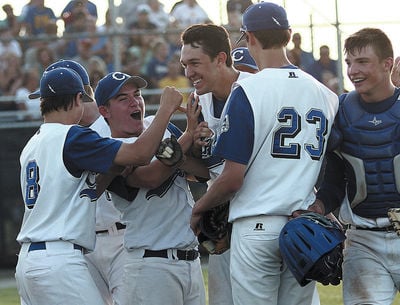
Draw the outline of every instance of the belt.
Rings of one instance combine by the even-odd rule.
[[[115,223],[117,230],[121,230],[126,228],[126,225],[123,224],[119,222]],[[108,230],[98,230],[100,231],[96,231],[96,234],[104,233],[108,233],[110,231]]]
[[[395,231],[393,227],[394,226],[380,227],[366,227],[354,226],[349,227],[352,229],[361,230],[377,231],[384,232],[393,232]]]
[[[177,254],[177,259],[179,260],[183,260],[192,261],[198,258],[199,254],[200,253],[196,250],[176,250]],[[145,250],[143,257],[143,258],[150,257],[168,258],[168,249],[164,249],[166,250],[160,250],[156,251],[150,250]]]
[[[39,250],[46,250],[46,242],[33,242],[29,244],[28,252]],[[73,248],[76,250],[84,251],[83,250],[85,249],[81,246],[76,244],[73,244]]]

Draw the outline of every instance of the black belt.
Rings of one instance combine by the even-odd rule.
[[[119,222],[118,222],[116,223],[115,223],[117,230],[125,229],[126,227],[127,226]],[[108,230],[100,230],[95,232],[97,233],[95,234],[103,233],[107,233],[110,231]]]
[[[29,245],[28,252],[39,250],[46,250],[46,242],[33,242]],[[76,250],[80,250],[81,251],[85,249],[81,246],[76,244],[73,244],[73,248]]]
[[[200,253],[196,250],[176,250],[177,254],[177,259],[182,260],[192,261],[198,258],[199,254]],[[152,250],[145,250],[143,257],[143,258],[147,257],[151,257],[168,258],[168,250],[166,249],[164,250],[160,250],[156,251]]]
[[[393,227],[394,226],[380,227],[371,227],[371,228],[355,226],[351,226],[352,229],[361,230],[379,231],[384,232],[393,232],[395,231]]]

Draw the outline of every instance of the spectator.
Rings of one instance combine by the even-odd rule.
[[[166,29],[166,32],[164,36],[168,44],[169,44],[170,56],[172,56],[175,54],[180,54],[181,50],[181,46],[180,37],[184,29],[182,28],[177,27],[174,23],[171,22]]]
[[[25,29],[27,35],[32,36],[41,34],[45,34],[47,24],[50,22],[56,22],[57,19],[52,9],[44,5],[44,0],[32,0],[30,5],[22,22]]]
[[[182,66],[180,62],[180,54],[176,54],[171,57],[168,63],[168,72],[164,77],[159,80],[158,84],[159,88],[163,88],[167,86],[172,86],[176,88],[182,92],[183,98],[183,104],[187,103],[189,96],[189,92],[183,92],[182,88],[183,89],[187,89],[192,88],[190,84],[189,79],[184,76]]]
[[[38,120],[42,118],[40,110],[40,98],[33,99],[29,99],[29,94],[37,90],[39,84],[40,78],[37,70],[33,68],[22,71],[22,85],[16,91],[16,101],[18,109],[21,110],[27,111],[26,115],[20,117],[20,119],[29,120]]]
[[[111,41],[109,37],[103,36],[96,36],[97,33],[98,35],[98,29],[96,25],[96,21],[94,17],[90,16],[86,16],[86,30],[91,37],[87,38],[91,41],[92,46],[91,49],[92,55],[95,55],[101,57],[105,62],[109,59],[111,51],[112,46],[111,45]]]
[[[12,30],[9,28],[1,25],[0,30],[0,54],[11,53],[16,54],[14,55],[20,58],[24,55],[23,54],[22,49],[18,41],[14,38],[12,34]]]
[[[320,48],[320,58],[319,60],[314,62],[306,71],[319,81],[322,83],[323,81],[323,73],[326,71],[330,71],[333,75],[334,77],[338,77],[337,68],[337,61],[330,58],[330,51],[328,46],[323,44]]]
[[[87,22],[88,14],[83,11],[79,11],[74,14],[74,18],[71,21],[71,23],[68,28],[69,29],[65,29],[64,33],[78,33],[87,32]],[[71,58],[78,55],[78,40],[76,39],[71,39],[66,41],[66,45],[63,56],[61,56],[67,58]]]
[[[3,25],[7,27],[11,30],[12,36],[18,36],[21,28],[21,24],[18,18],[19,17],[14,14],[13,8],[10,4],[6,4],[2,6],[2,8],[6,15],[6,19],[2,20],[0,26],[4,26]]]
[[[130,75],[134,75],[139,76],[144,79],[145,79],[148,85],[147,85],[146,89],[156,89],[155,85],[151,81],[148,76],[143,73],[141,69],[142,65],[142,55],[140,47],[130,47],[124,54],[122,65],[123,67],[123,72]],[[150,99],[152,99],[153,94],[146,94],[144,90],[141,95],[146,99],[147,103],[154,102]]]
[[[22,83],[21,58],[11,52],[6,52],[0,55],[0,95],[9,96],[15,96],[16,90],[20,87]]]
[[[126,29],[129,29],[129,25],[137,21],[137,6],[141,4],[146,4],[148,0],[121,0],[121,4],[118,7],[118,16],[122,17],[123,21],[124,26],[125,25]]]
[[[172,9],[170,14],[175,20],[176,25],[184,28],[197,23],[212,23],[212,22],[203,8],[198,4],[196,0],[184,0],[183,2],[177,5]]]
[[[73,56],[72,60],[76,61],[86,68],[87,71],[90,64],[90,61],[95,60],[97,60],[102,66],[106,67],[106,64],[102,58],[96,55],[93,55],[92,49],[93,45],[92,41],[89,39],[82,39],[78,40],[78,53],[74,58]]]
[[[96,24],[98,18],[97,7],[93,2],[86,0],[71,0],[66,6],[63,10],[61,14],[61,17],[64,22],[66,32],[70,32],[70,27],[73,26],[75,17],[76,17],[76,14],[83,13],[86,15],[89,15],[93,17]]]
[[[150,9],[149,16],[149,21],[155,24],[159,30],[165,30],[168,26],[170,22],[170,17],[168,13],[164,10],[164,5],[158,0],[147,0],[147,3]]]
[[[136,21],[132,22],[128,27],[132,34],[129,40],[129,46],[142,46],[142,43],[148,39],[153,40],[155,34],[148,33],[144,30],[156,30],[157,26],[149,20],[150,7],[146,4],[142,4],[137,7],[137,16]]]
[[[50,64],[51,64],[56,60],[55,56],[53,52],[48,46],[44,45],[36,49],[35,55],[35,62],[33,66],[37,71],[39,75],[43,75],[42,74]]]
[[[158,88],[158,81],[166,75],[168,71],[169,49],[169,45],[162,38],[154,43],[152,55],[146,67],[146,74],[150,79],[153,84]]]
[[[301,69],[305,71],[309,70],[308,69],[315,61],[313,54],[309,52],[307,52],[301,48],[301,37],[300,33],[294,33],[292,37],[292,41],[294,46],[291,50],[288,51],[289,55],[287,56],[292,56],[291,59],[292,64],[296,65],[297,66]]]
[[[243,14],[248,7],[253,4],[253,1],[251,0],[228,0],[227,3],[227,11],[234,10],[241,12],[239,13],[242,14]]]
[[[241,35],[239,30],[241,26],[242,16],[243,12],[252,4],[252,0],[228,0],[226,6],[228,22],[227,24],[223,25],[228,31],[230,40],[232,43],[236,43],[240,36]],[[237,46],[246,47],[245,41],[241,41]]]

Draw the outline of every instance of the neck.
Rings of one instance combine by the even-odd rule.
[[[260,71],[261,70],[267,68],[279,68],[285,66],[290,65],[290,61],[288,59],[284,48],[280,48],[276,49],[269,49],[265,50],[263,49],[259,49],[258,51],[254,56],[254,58]]]
[[[238,71],[233,68],[228,68],[228,66],[221,75],[221,81],[215,84],[216,89],[212,92],[215,97],[219,100],[227,100],[228,97],[231,92],[231,88],[233,83],[238,79],[239,73]]]

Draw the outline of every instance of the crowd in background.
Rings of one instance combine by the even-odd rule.
[[[45,6],[44,0],[30,0],[23,8],[19,16],[15,15],[11,3],[1,6],[6,15],[5,19],[0,21],[0,100],[0,110],[31,110],[30,115],[21,117],[21,119],[40,119],[39,101],[28,100],[28,93],[37,89],[41,75],[47,66],[58,59],[72,59],[82,64],[88,71],[93,89],[102,77],[115,70],[114,61],[113,37],[106,34],[113,29],[110,10],[105,11],[105,24],[98,25],[98,12],[95,4],[87,0],[73,0],[66,5],[60,16],[56,16],[52,9]],[[148,89],[157,89],[169,85],[178,88],[191,88],[190,84],[184,75],[179,59],[180,47],[180,33],[188,26],[195,23],[212,23],[205,10],[194,0],[177,1],[168,13],[159,0],[123,0],[117,8],[117,17],[122,21],[117,24],[119,32],[130,34],[118,36],[118,44],[121,66],[119,70],[131,75],[139,75],[148,81]],[[291,62],[314,76],[333,90],[337,90],[337,62],[329,57],[329,46],[320,46],[320,60],[315,60],[313,54],[302,50],[300,33],[295,33],[292,40],[294,47],[287,52]],[[225,26],[230,34],[233,48],[240,33],[241,17],[246,8],[251,4],[252,0],[228,0],[226,6],[228,21]],[[158,96],[154,94],[145,97],[148,103],[157,103]],[[63,36],[56,36],[59,32],[58,20],[64,21]]]

